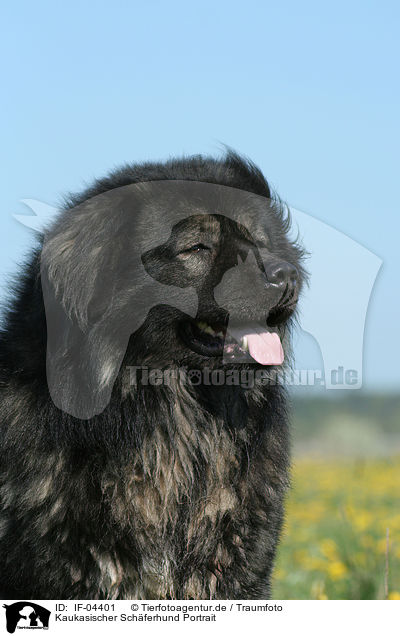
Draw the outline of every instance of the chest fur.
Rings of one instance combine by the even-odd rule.
[[[120,587],[123,578],[133,589],[133,596],[147,598],[184,598],[213,597],[221,572],[232,562],[230,543],[238,550],[244,539],[243,534],[248,485],[244,464],[246,440],[243,432],[238,440],[216,423],[209,422],[207,429],[198,429],[183,418],[176,420],[176,429],[160,427],[145,440],[132,465],[125,468],[123,473],[105,472],[102,481],[102,492],[108,504],[111,518],[130,547],[130,551],[137,555],[136,568],[116,555],[117,564],[111,567],[109,559],[97,559],[105,583]]]

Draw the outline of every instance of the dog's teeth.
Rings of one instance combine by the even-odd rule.
[[[206,333],[215,337],[223,338],[224,336],[223,332],[221,331],[216,331],[207,323],[203,321],[196,321],[196,326],[204,333]]]
[[[215,333],[211,326],[207,324],[208,323],[201,321],[197,321],[199,322],[196,322],[197,327],[203,332],[212,335]]]
[[[241,347],[243,350],[248,351],[248,347],[247,336],[243,336],[241,340]]]

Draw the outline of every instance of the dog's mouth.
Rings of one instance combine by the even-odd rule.
[[[276,329],[253,322],[232,324],[216,323],[211,324],[203,320],[190,320],[181,323],[179,331],[182,339],[189,348],[199,355],[210,357],[222,356],[226,361],[239,362],[257,362],[263,365],[279,365],[283,363],[284,354],[280,338]]]
[[[226,325],[219,323],[209,324],[208,322],[200,320],[189,320],[181,323],[179,331],[182,338],[185,344],[196,353],[205,356],[223,356],[224,344],[226,336]]]

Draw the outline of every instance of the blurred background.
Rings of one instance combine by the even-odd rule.
[[[274,598],[400,598],[400,412],[398,255],[400,217],[398,208],[399,84],[398,76],[400,7],[396,1],[312,2],[208,1],[189,3],[157,0],[59,4],[40,0],[3,3],[1,11],[1,61],[2,69],[0,263],[2,299],[12,274],[34,241],[33,234],[12,216],[30,212],[22,200],[36,200],[57,208],[64,194],[75,191],[124,162],[161,159],[184,154],[219,154],[224,143],[253,159],[288,204],[330,225],[376,254],[383,262],[371,294],[365,322],[362,390],[330,390],[314,387],[293,388],[293,483],[275,577]],[[353,320],[339,296],[330,314],[332,347],[350,336],[335,329],[335,321]],[[319,344],[300,329],[295,345],[300,359],[312,359]],[[357,267],[349,262],[345,276],[347,285]],[[342,255],[336,254],[329,265],[335,272]],[[307,248],[307,234],[299,227],[300,234]]]

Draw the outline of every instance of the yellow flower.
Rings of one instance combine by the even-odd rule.
[[[358,510],[353,516],[352,520],[357,529],[362,531],[366,529],[374,520],[374,515],[366,510]]]
[[[388,599],[391,600],[400,600],[400,592],[394,591],[390,593],[389,594]]]
[[[335,562],[329,564],[328,567],[328,572],[330,577],[334,580],[336,580],[342,578],[346,574],[347,570],[347,568],[344,563],[343,563],[339,561],[335,561]]]
[[[329,559],[333,560],[338,558],[337,557],[338,552],[337,545],[332,539],[328,538],[321,540],[320,547],[320,549],[323,555]]]

